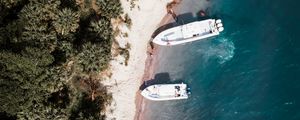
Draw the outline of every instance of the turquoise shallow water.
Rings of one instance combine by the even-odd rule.
[[[222,18],[226,30],[219,36],[200,41],[172,47],[163,47],[158,55],[160,60],[156,72],[156,80],[166,83],[186,82],[192,90],[192,95],[188,100],[161,102],[149,102],[148,108],[145,114],[145,119],[156,120],[261,120],[300,120],[300,95],[299,97],[300,86],[300,16],[298,12],[300,12],[299,1],[292,0],[210,0],[207,11],[211,17]],[[200,3],[204,0],[190,0],[183,3],[177,12],[181,14],[191,11],[194,15],[202,8]],[[183,20],[186,22],[191,21],[196,19]]]

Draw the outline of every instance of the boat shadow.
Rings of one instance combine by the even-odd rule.
[[[155,74],[154,78],[149,80],[145,80],[141,86],[140,85],[139,90],[143,90],[147,87],[155,84],[168,84],[181,83],[184,81],[180,79],[173,80],[170,78],[170,74],[166,72],[162,72],[164,73],[159,73]]]

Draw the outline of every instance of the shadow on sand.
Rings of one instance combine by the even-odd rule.
[[[149,86],[156,84],[165,84],[180,83],[184,81],[180,79],[175,80],[171,80],[169,73],[165,72],[163,73],[159,73],[155,74],[155,75],[154,79],[149,80],[145,80],[143,84],[138,88],[141,90],[142,90]]]

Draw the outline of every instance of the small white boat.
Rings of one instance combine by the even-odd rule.
[[[187,89],[187,85],[182,83],[183,84],[161,84],[153,85],[149,86],[142,91],[141,94],[144,97],[150,100],[157,101],[175,100],[182,99],[187,99],[188,97],[189,91],[188,93],[189,89],[188,87]]]
[[[175,27],[165,30],[157,35],[153,40],[153,42],[159,45],[166,45],[168,46],[181,44],[194,41],[199,40],[217,35],[224,30],[222,22],[219,18],[218,20],[212,19],[206,19],[208,20],[198,21],[194,22],[179,26]]]

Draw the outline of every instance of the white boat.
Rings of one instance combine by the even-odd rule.
[[[175,27],[165,30],[157,35],[153,40],[153,42],[159,45],[166,45],[168,46],[181,44],[194,41],[199,40],[217,35],[224,30],[222,22],[219,18],[218,20],[212,19],[208,19],[206,20],[198,21]]]
[[[187,99],[188,97],[189,91],[188,93],[189,89],[188,87],[187,89],[187,85],[182,83],[183,84],[161,84],[153,85],[149,86],[142,91],[141,94],[144,97],[150,100],[157,101],[175,100],[183,99]]]

